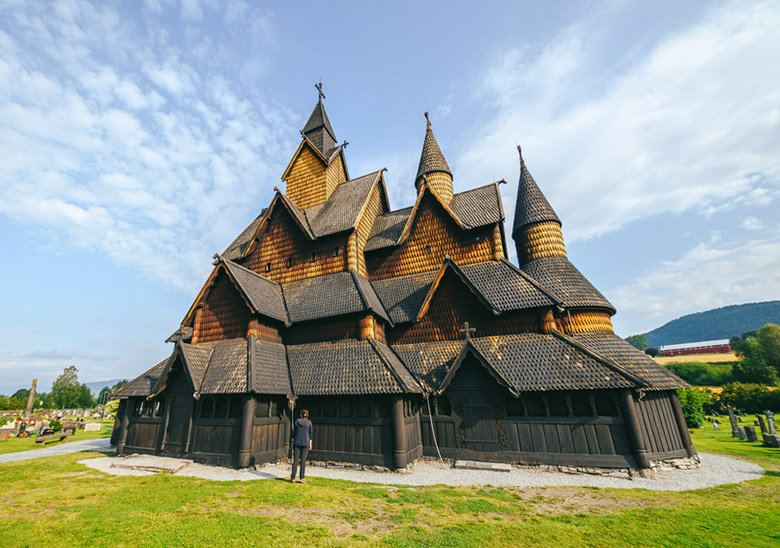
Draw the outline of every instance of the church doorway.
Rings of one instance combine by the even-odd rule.
[[[193,410],[193,404],[192,389],[185,373],[180,369],[174,380],[168,388],[166,397],[169,414],[165,436],[165,446],[163,454],[167,456],[179,456],[185,454],[188,448],[188,438],[190,434]]]

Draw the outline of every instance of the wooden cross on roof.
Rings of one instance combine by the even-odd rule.
[[[318,90],[319,96],[319,101],[321,102],[324,97],[325,99],[325,96],[322,90],[322,83],[321,81],[317,84],[315,84],[315,88]]]
[[[466,341],[469,341],[471,337],[471,333],[476,332],[476,328],[470,328],[469,322],[465,322],[464,324],[464,328],[459,330],[460,333],[464,333]]]

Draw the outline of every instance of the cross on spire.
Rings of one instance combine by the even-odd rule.
[[[320,103],[324,97],[325,99],[325,96],[322,90],[322,83],[321,81],[317,84],[315,84],[315,87],[318,91],[319,97],[319,101]]]
[[[460,333],[464,333],[466,341],[469,341],[471,337],[471,332],[475,333],[477,329],[473,328],[470,328],[470,326],[469,322],[465,322],[464,324],[464,328],[459,330]]]

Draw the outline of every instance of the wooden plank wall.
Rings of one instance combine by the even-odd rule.
[[[671,399],[671,393],[667,391],[661,392],[647,392],[641,400],[635,400],[635,405],[644,441],[651,459],[659,460],[665,458],[683,457],[687,455],[674,415]]]
[[[299,207],[304,209],[326,202],[326,165],[318,155],[313,151],[308,143],[304,143],[294,160],[286,179],[285,194]]]
[[[221,272],[216,278],[213,286],[207,297],[199,314],[199,320],[195,325],[193,340],[200,342],[205,342],[229,338],[242,337],[246,335],[250,312],[246,304],[225,273]]]
[[[275,417],[255,418],[253,424],[251,448],[252,457],[254,463],[258,464],[262,463],[273,462],[286,456],[289,448],[290,423],[286,416],[284,417]]]
[[[368,419],[352,418],[346,419],[321,417],[316,419],[314,430],[313,450],[310,454],[311,460],[335,460],[339,461],[388,466],[392,466],[393,445],[392,438],[392,424],[390,419]]]
[[[436,269],[441,266],[446,254],[450,255],[458,264],[466,264],[491,260],[493,256],[492,227],[463,231],[456,224],[429,193],[423,198],[407,240],[399,247],[370,253],[366,260],[370,280],[407,275]]]
[[[355,268],[364,277],[368,276],[366,261],[364,253],[365,244],[370,234],[377,216],[382,212],[382,199],[379,185],[376,185],[372,190],[369,196],[367,205],[362,217],[359,221],[356,232],[349,240],[349,260],[351,268]]]
[[[340,340],[349,338],[358,339],[358,328],[359,316],[349,316],[351,317],[340,319],[328,319],[320,321],[314,321],[299,323],[295,324],[286,330],[284,337],[286,344],[290,345]]]
[[[196,420],[193,426],[192,443],[190,449],[191,457],[198,462],[213,464],[221,466],[235,466],[237,457],[240,434],[240,420],[236,419],[214,420]]]
[[[153,417],[131,417],[129,418],[128,433],[125,448],[125,454],[129,454],[131,450],[139,453],[142,449],[146,452],[156,452],[161,428],[162,428],[162,418]]]
[[[277,205],[268,222],[267,227],[263,230],[250,255],[242,265],[269,279],[282,283],[347,270],[346,236],[342,237],[327,238],[313,242],[306,237],[285,208]],[[316,253],[316,258],[312,262],[312,253]],[[270,263],[270,271],[266,271],[266,265]],[[292,264],[288,267],[288,260],[292,260]],[[335,254],[338,247],[339,253]]]

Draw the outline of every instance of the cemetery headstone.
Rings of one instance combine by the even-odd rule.
[[[86,423],[84,426],[84,431],[87,432],[96,432],[100,431],[101,427],[102,426],[98,423]]]
[[[751,426],[745,426],[744,429],[747,441],[752,442],[756,442],[758,441],[758,437],[755,428]]]
[[[760,415],[757,415],[758,424],[763,435],[768,433],[768,431],[764,421],[764,417]]]
[[[732,437],[739,439],[745,439],[745,434],[743,428],[739,426],[738,420],[737,419],[732,408],[729,405],[727,408],[729,415],[732,431]]]
[[[764,445],[769,447],[780,448],[780,435],[774,434],[764,434],[762,435]]]
[[[765,412],[767,420],[768,432],[768,433],[772,435],[776,434],[774,415],[772,411],[767,411]]]

